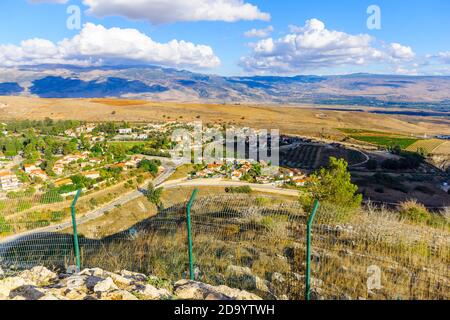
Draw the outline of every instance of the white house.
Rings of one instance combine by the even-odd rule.
[[[19,188],[20,184],[18,179],[16,175],[11,172],[6,171],[2,171],[1,173],[0,171],[0,190],[6,191],[15,190]]]
[[[48,176],[42,169],[37,169],[30,172],[30,176],[33,178],[37,177],[40,178],[45,181],[46,179],[47,181],[49,177]]]
[[[25,164],[24,167],[24,171],[28,174],[33,173],[31,172],[35,171],[39,169],[35,164]]]
[[[132,132],[132,128],[121,128],[118,130],[119,134],[131,134]]]
[[[89,179],[96,179],[100,177],[100,172],[98,171],[92,171],[88,172],[82,173],[82,175]]]

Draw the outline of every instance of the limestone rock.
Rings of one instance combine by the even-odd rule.
[[[175,283],[175,288],[174,292],[177,297],[182,299],[189,300],[231,300],[231,298],[217,291],[213,286],[198,282],[194,281],[186,280],[182,280]]]
[[[146,285],[136,285],[135,289],[132,291],[135,293],[142,299],[145,300],[160,300],[169,299],[171,296],[170,292],[166,289],[158,289],[148,284],[144,284]]]
[[[3,296],[8,297],[10,294],[10,292],[20,287],[22,287],[26,285],[35,285],[34,283],[30,281],[20,277],[11,277],[0,280],[0,295]]]
[[[122,289],[125,289],[131,286],[135,281],[134,279],[124,277],[124,276],[109,272],[106,272],[107,276],[111,278],[118,287]]]
[[[58,278],[57,274],[51,271],[46,268],[41,266],[36,266],[38,267],[34,267],[30,270],[23,271],[19,276],[24,279],[34,283],[38,285],[38,286],[47,285],[54,281],[58,280]]]
[[[106,292],[119,289],[112,279],[111,277],[106,278],[106,279],[95,284],[93,291],[97,293],[100,292]]]
[[[177,297],[182,299],[207,300],[260,300],[262,299],[258,296],[249,292],[237,289],[233,289],[223,285],[217,287],[202,283],[194,281],[182,280],[175,283],[175,289],[174,293]]]
[[[251,269],[247,267],[242,267],[230,265],[226,271],[228,285],[229,284],[234,287],[238,287],[244,290],[254,290],[258,291],[262,293],[270,293],[268,281],[260,278],[252,273]]]
[[[234,300],[262,300],[262,298],[252,293],[242,290],[230,288],[226,286],[222,285],[220,286],[214,287],[216,291],[225,295],[233,299]]]
[[[274,272],[271,277],[272,281],[273,282],[280,283],[284,283],[285,281],[285,279],[282,274],[278,273],[279,272]]]
[[[99,299],[104,300],[139,300],[136,296],[125,290],[113,290],[115,291],[100,292],[99,297]]]
[[[15,289],[10,292],[9,297],[10,298],[14,299],[14,298],[19,296],[25,300],[37,300],[45,296],[46,294],[44,290],[31,285],[24,285],[26,286],[22,286]]]
[[[139,273],[131,272],[126,270],[122,270],[120,274],[124,277],[130,279],[137,281],[143,282],[147,281],[148,277],[146,275]]]

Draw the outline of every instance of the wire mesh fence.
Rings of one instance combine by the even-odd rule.
[[[450,237],[448,229],[409,223],[398,218],[389,210],[368,207],[354,214],[342,211],[322,204],[312,226],[311,298],[316,299],[450,299]],[[306,225],[308,214],[296,199],[253,192],[248,194],[220,192],[213,188],[203,188],[192,206],[191,219],[195,279],[214,285],[224,285],[252,292],[266,299],[305,299],[306,249]],[[90,220],[88,216],[96,211],[87,211],[89,200],[81,198],[81,213],[77,213],[81,267],[99,267],[110,271],[127,270],[149,274],[173,281],[189,277],[189,264],[186,217],[186,204],[194,188],[175,188],[165,190],[164,207],[157,208],[141,195],[129,204],[117,205]],[[70,201],[60,202],[53,208],[36,200],[28,211],[14,212],[10,209],[2,211],[0,217],[0,265],[11,272],[36,265],[62,269],[75,264],[72,226],[70,220]],[[9,203],[5,208],[13,208]]]
[[[320,209],[313,227],[312,238],[313,244],[312,261],[312,290],[315,298],[332,299],[396,299],[401,300],[450,299],[450,236],[448,228],[438,228],[421,224],[414,224],[400,218],[391,210],[375,208],[370,205],[360,212],[356,213],[342,212],[336,215],[336,208],[324,206]]]

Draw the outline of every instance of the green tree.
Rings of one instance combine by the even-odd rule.
[[[327,168],[322,168],[311,176],[301,194],[301,200],[305,205],[307,207],[311,205],[314,199],[318,199],[321,202],[342,208],[343,210],[360,208],[362,200],[362,194],[357,194],[358,186],[351,182],[351,176],[348,170],[348,163],[343,159],[338,159],[331,157]]]
[[[144,170],[150,172],[154,177],[158,173],[159,167],[161,164],[162,163],[158,160],[150,160],[144,159],[139,163],[138,167]]]
[[[162,197],[163,188],[155,188],[153,184],[151,182],[148,186],[147,190],[147,194],[146,194],[148,201],[154,204],[159,208],[162,206],[161,195]]]

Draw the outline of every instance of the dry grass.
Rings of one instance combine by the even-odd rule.
[[[442,144],[437,148],[433,151],[433,153],[443,155],[450,155],[450,141],[448,141]]]
[[[435,150],[445,143],[445,141],[437,139],[429,139],[427,140],[420,140],[411,145],[407,148],[406,149],[407,151],[416,152],[422,150],[424,150],[429,153],[434,153]]]
[[[139,100],[116,99],[104,99],[98,98],[96,99],[91,99],[90,102],[92,102],[105,105],[116,106],[133,106],[144,105],[148,103],[147,101]]]
[[[450,238],[448,230],[411,222],[388,210],[369,208],[355,214],[344,222],[337,220],[324,208],[319,213],[313,231],[313,287],[315,295],[328,299],[449,299],[450,287]],[[195,264],[199,272],[199,279],[212,284],[225,284],[254,292],[268,299],[285,295],[291,299],[303,299],[305,264],[305,215],[296,204],[269,198],[263,203],[255,197],[234,195],[225,197],[221,196],[211,197],[207,200],[200,199],[193,209],[194,246]],[[187,265],[187,253],[183,206],[172,208],[162,215],[137,228],[137,232],[133,240],[125,235],[86,248],[84,252],[84,264],[115,270],[124,268],[152,274],[174,280],[186,275]],[[230,266],[246,267],[272,290],[270,294],[259,287],[253,287],[248,275],[230,276],[227,271]],[[381,269],[381,280],[382,288],[369,291],[367,287],[368,269],[371,265]],[[278,283],[272,279],[273,273],[280,273],[286,281]]]
[[[275,128],[286,134],[313,136],[325,135],[331,137],[343,137],[342,133],[335,128],[349,128],[395,132],[403,134],[450,134],[450,121],[443,120],[438,124],[431,119],[396,116],[390,116],[365,113],[323,110],[314,109],[321,106],[306,105],[302,106],[227,105],[215,104],[152,102],[106,99],[97,100],[83,99],[47,99],[16,97],[1,97],[0,102],[7,105],[2,111],[2,119],[44,119],[48,117],[55,119],[67,119],[91,121],[129,121],[142,122],[176,120],[188,122],[197,120],[201,120],[206,123],[218,123],[225,124],[232,123],[236,125],[270,129]]]

